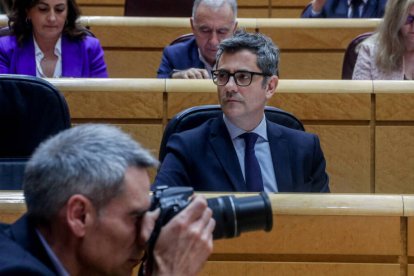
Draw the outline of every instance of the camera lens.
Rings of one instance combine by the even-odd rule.
[[[241,197],[237,198],[233,196],[224,196],[216,198],[207,199],[208,205],[213,210],[213,217],[216,221],[216,225],[213,234],[214,239],[238,237],[242,232],[260,230],[271,231],[273,224],[273,217],[271,205],[268,195],[263,192],[256,196]]]

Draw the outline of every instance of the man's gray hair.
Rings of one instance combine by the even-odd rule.
[[[216,66],[218,63],[220,58],[223,53],[234,53],[246,49],[257,55],[257,65],[262,72],[267,75],[278,75],[278,68],[279,58],[280,52],[278,47],[274,44],[270,38],[260,33],[248,33],[244,30],[239,30],[233,36],[223,40],[218,47],[218,51],[216,57]]]
[[[235,0],[195,0],[193,6],[192,13],[192,17],[195,18],[196,11],[200,4],[207,5],[205,6],[209,7],[214,10],[217,10],[226,4],[230,5],[232,12],[233,12],[234,20],[235,21],[237,17],[237,1]]]
[[[158,166],[158,161],[127,134],[116,127],[102,124],[83,124],[64,131],[42,143],[36,150],[26,167],[23,188],[29,217],[40,223],[48,222],[57,214],[71,196],[75,194],[81,194],[90,199],[98,211],[122,191],[125,172],[128,167],[150,168]]]

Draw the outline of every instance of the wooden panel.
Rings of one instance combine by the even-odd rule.
[[[369,121],[371,116],[371,98],[372,85],[370,81],[317,81],[295,80],[288,80],[282,79],[279,83],[276,94],[267,104],[279,107],[294,114],[302,120],[360,120]],[[167,80],[166,84],[168,95],[168,118],[170,118],[181,110],[195,105],[206,104],[217,104],[217,94],[215,85],[209,80],[192,80],[193,85],[188,85],[189,81],[179,80]],[[192,93],[190,97],[188,93]]]
[[[150,150],[152,154],[158,158],[159,147],[161,139],[163,132],[163,126],[160,124],[115,124],[120,127],[126,132],[130,134],[134,139],[138,141],[146,148]]]
[[[157,74],[157,71],[161,61],[162,54],[162,50],[157,51],[149,50],[151,51],[129,49],[127,50],[113,50],[109,49],[105,51],[105,60],[107,64],[108,68],[108,73],[111,78],[155,78]]]
[[[112,5],[123,6],[125,2],[125,0],[77,0],[78,5]]]
[[[124,7],[122,6],[80,6],[82,16],[123,16],[124,14]]]
[[[257,26],[259,31],[271,37],[275,43],[277,43],[282,50],[291,49],[320,49],[345,50],[351,40],[356,36],[362,33],[375,30],[380,20],[372,20],[372,21],[349,19],[315,19],[311,20],[307,19],[263,19],[257,18]]]
[[[408,256],[413,257],[414,257],[414,217],[409,217],[408,220]]]
[[[262,275],[272,275],[295,276],[317,276],[324,275],[347,276],[363,275],[366,276],[400,276],[400,268],[398,264],[373,264],[351,263],[299,263],[255,262],[231,262],[209,261],[206,265],[200,275],[222,276],[235,275],[253,276]]]
[[[405,121],[410,120],[414,120],[414,82],[400,81],[374,81],[373,83],[376,96],[376,119],[388,121],[393,120],[401,120]]]
[[[298,7],[304,7],[311,1],[307,0],[270,0],[272,6],[281,6]]]
[[[280,64],[279,63],[280,73],[279,77],[283,79],[341,79],[342,75],[342,66],[344,51],[339,52],[323,51],[305,51],[307,52],[281,49]],[[279,44],[278,40],[274,40],[274,43]]]
[[[280,7],[278,8],[272,8],[271,13],[271,18],[300,18],[303,8],[286,8]]]
[[[245,233],[239,238],[227,240],[216,240],[214,250],[212,259],[216,253],[221,260],[226,260],[231,259],[233,254],[237,254],[237,260],[249,260],[250,254],[261,254],[263,260],[271,259],[272,255],[283,254],[317,255],[321,254],[344,255],[372,255],[376,256],[387,255],[398,255],[402,253],[400,238],[400,217],[352,216],[300,216],[302,215],[290,216],[281,215],[279,216],[274,216],[274,226],[272,232],[268,233],[260,232],[255,232]],[[324,257],[329,260],[329,255]]]
[[[239,17],[252,18],[265,18],[269,17],[269,11],[267,7],[265,8],[259,8],[243,7],[239,7],[238,10],[238,15]]]
[[[414,258],[413,260],[414,254],[414,196],[412,195],[405,195],[403,196],[404,204],[404,216],[408,216],[407,229],[407,253],[410,258],[411,256],[411,263],[414,263]],[[414,274],[414,270],[413,270],[412,270],[413,276]],[[412,269],[414,268],[412,265]]]
[[[268,7],[269,5],[269,0],[239,0],[237,1],[238,7],[248,6],[253,7],[259,7],[257,6],[264,7]]]
[[[160,79],[153,79],[151,80],[141,79],[47,79],[53,84],[64,94],[70,108],[71,118],[78,119],[143,119],[163,119],[163,94],[165,81]]]
[[[414,164],[414,126],[377,126],[376,131],[375,169],[375,193],[414,193],[414,176],[413,172]]]
[[[188,18],[161,18],[127,17],[106,17],[104,22],[101,17],[85,17],[82,22],[86,25],[89,25],[91,30],[100,40],[103,47],[119,47],[124,48],[128,47],[133,48],[162,48],[167,45],[177,37],[183,34],[189,33],[191,32],[190,23]]]
[[[406,275],[410,276],[414,276],[414,265],[408,265],[408,274]]]
[[[330,188],[332,193],[371,193],[370,184],[371,180],[370,155],[371,144],[370,141],[370,130],[369,126],[342,126],[324,125],[320,126],[316,125],[305,125],[306,131],[317,134],[319,136],[321,144],[325,157],[327,165],[327,172],[330,178]]]

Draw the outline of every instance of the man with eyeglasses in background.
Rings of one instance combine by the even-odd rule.
[[[218,44],[225,38],[232,36],[237,26],[237,4],[236,0],[195,0],[193,5],[192,16],[190,19],[191,26],[194,36],[193,38],[169,46],[164,49],[160,66],[157,72],[157,78],[163,78],[194,79],[209,79],[211,70],[214,65]]]
[[[214,118],[193,129],[172,135],[167,143],[167,153],[153,185],[191,186],[198,191],[305,192],[329,192],[329,179],[325,169],[325,160],[317,135],[285,127],[266,120],[264,113],[266,103],[274,95],[278,82],[278,73],[279,50],[268,37],[258,33],[253,34],[240,31],[230,38],[224,40],[220,43],[217,58],[216,68],[212,71],[213,81],[217,85],[219,101],[224,114],[218,118]]]

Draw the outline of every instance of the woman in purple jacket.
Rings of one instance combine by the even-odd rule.
[[[19,0],[14,2],[14,6],[9,16],[9,27],[12,34],[0,38],[0,74],[22,74],[43,77],[108,77],[103,50],[97,38],[88,35],[88,31],[77,23],[80,12],[75,0]]]

